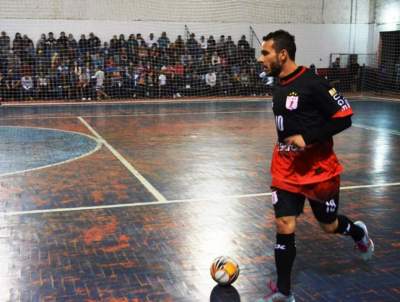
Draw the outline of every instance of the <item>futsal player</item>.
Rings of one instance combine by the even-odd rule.
[[[291,273],[296,254],[295,238],[296,218],[302,213],[305,201],[307,198],[314,215],[323,230],[328,233],[350,236],[354,241],[361,256],[364,260],[370,259],[374,251],[374,245],[368,234],[366,225],[360,221],[354,222],[344,215],[338,214],[339,200],[340,174],[343,170],[333,150],[333,141],[332,136],[341,132],[351,126],[352,109],[346,99],[339,94],[327,81],[308,69],[295,63],[296,46],[294,36],[283,30],[279,30],[264,36],[259,61],[269,76],[277,77],[279,81],[273,92],[273,110],[275,117],[278,141],[274,148],[271,164],[272,184],[272,201],[275,213],[276,231],[275,260],[277,275],[277,284],[270,283],[271,293],[267,298],[267,302],[280,301],[291,302],[295,301],[291,288]]]

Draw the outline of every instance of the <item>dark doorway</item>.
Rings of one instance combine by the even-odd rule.
[[[380,67],[381,77],[384,87],[381,87],[385,90],[400,90],[400,31],[390,31],[388,32],[381,32],[380,35],[381,44],[380,53]]]

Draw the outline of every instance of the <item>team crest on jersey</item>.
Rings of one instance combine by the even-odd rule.
[[[295,92],[290,92],[286,99],[286,109],[290,110],[294,110],[297,109],[298,105],[299,97],[297,93]]]

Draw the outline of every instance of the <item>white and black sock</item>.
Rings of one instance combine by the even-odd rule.
[[[345,216],[343,215],[339,215],[337,216],[338,220],[338,226],[335,232],[335,233],[339,233],[344,235],[348,235],[352,237],[355,242],[357,242],[363,239],[365,234],[363,229],[360,227],[356,225],[349,219]]]

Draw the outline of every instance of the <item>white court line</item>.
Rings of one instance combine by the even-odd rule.
[[[245,98],[241,97],[232,97],[225,99],[217,98],[219,97],[204,99],[206,98],[191,99],[187,98],[173,99],[158,99],[148,100],[144,99],[140,100],[102,101],[95,101],[81,102],[77,101],[73,102],[46,102],[24,103],[3,103],[2,106],[5,107],[42,107],[65,106],[74,106],[76,107],[90,105],[112,105],[116,106],[130,104],[150,104],[148,105],[157,104],[170,104],[195,103],[212,103],[217,101],[219,103],[244,102],[262,102],[266,100],[270,100],[273,98],[270,96],[259,96],[254,98],[250,97]]]
[[[399,186],[400,184],[400,182],[396,182],[392,183],[385,183],[370,185],[358,185],[342,187],[341,186],[340,190],[349,190],[358,189],[367,188],[384,187]]]
[[[230,199],[242,199],[258,197],[269,196],[273,193],[267,192],[265,193],[260,193],[239,195],[223,196],[219,196],[207,198],[190,199],[174,200],[167,200],[161,203],[158,201],[145,202],[131,203],[108,205],[93,206],[81,207],[59,208],[38,210],[22,211],[13,211],[0,213],[0,215],[9,216],[17,216],[35,214],[55,213],[66,212],[92,210],[104,209],[121,208],[133,207],[146,206],[159,205],[174,204],[194,202],[219,201]],[[352,190],[365,188],[386,187],[396,186],[400,186],[400,181],[395,183],[388,183],[369,185],[360,185],[341,187],[341,190]]]
[[[363,99],[366,101],[370,101],[370,102],[378,100],[386,101],[391,102],[399,102],[400,100],[400,98],[396,98],[382,97],[378,97],[367,95],[362,97],[367,98],[369,99]]]
[[[125,117],[158,116],[194,115],[223,114],[251,113],[272,113],[272,110],[257,110],[249,111],[251,110],[245,111],[217,111],[195,112],[185,112],[187,113],[182,112],[160,113],[146,113],[124,114],[117,114],[95,115],[83,115],[80,117],[87,118],[110,117]],[[37,116],[33,117],[30,116],[26,117],[19,117],[5,118],[2,120],[20,120],[51,119],[75,119],[77,116]]]
[[[88,152],[80,155],[81,156],[74,157],[66,160],[51,164],[23,170],[11,172],[0,174],[0,178],[8,176],[11,176],[39,170],[56,166],[72,162],[73,161],[81,159],[94,153],[100,149],[102,144],[101,145],[101,141],[97,139],[97,138],[81,132],[72,131],[52,128],[38,127],[20,126],[16,126],[13,125],[9,126],[0,126],[2,128],[21,128],[47,130],[58,132],[72,133],[87,137],[96,142],[96,147]]]
[[[132,173],[159,202],[163,202],[167,201],[165,197],[135,169],[119,152],[115,149],[101,136],[81,117],[78,117],[79,120],[98,138],[112,153],[128,170]]]
[[[195,112],[184,112],[162,113],[157,113],[129,114],[99,115],[93,115],[95,116],[87,115],[81,117],[85,117],[91,118],[104,117],[125,117],[140,116],[138,117],[145,116],[178,116],[183,115],[181,116],[190,115],[206,115],[223,114],[227,114],[248,113],[272,113],[272,110],[259,110],[247,111],[243,110],[245,111],[217,111]]]
[[[75,107],[90,105],[110,105],[114,106],[127,105],[144,105],[142,104],[150,105],[167,103],[168,104],[180,104],[191,103],[212,103],[216,101],[219,103],[239,103],[241,102],[246,103],[271,101],[272,97],[264,97],[266,98],[248,99],[232,99],[228,100],[212,99],[205,100],[201,99],[166,100],[154,101],[132,101],[110,102],[88,102],[82,103],[78,102],[74,103],[48,103],[20,104],[15,103],[11,104],[4,103],[2,107],[25,107],[44,106],[49,105],[46,107],[57,106],[64,106],[75,105]],[[372,102],[379,100],[390,102],[399,102],[400,99],[380,97],[358,95],[350,97],[348,99],[363,102]],[[76,118],[76,116],[44,116],[36,115],[34,116],[2,118],[5,120],[35,119],[61,119]],[[129,116],[147,115],[145,114],[134,114],[132,115],[82,115],[82,117],[96,117]],[[259,112],[271,112],[269,111],[242,111],[220,112],[214,112],[210,111],[205,113],[198,113],[197,114],[218,113],[222,113]],[[152,114],[155,115],[173,115],[171,114],[165,114]],[[196,114],[196,113],[186,113],[189,114]]]
[[[387,133],[389,133],[395,135],[400,136],[400,132],[398,131],[385,128],[381,128],[369,126],[367,126],[359,124],[354,124],[353,122],[352,126],[359,128],[360,128],[373,131],[381,131]]]

